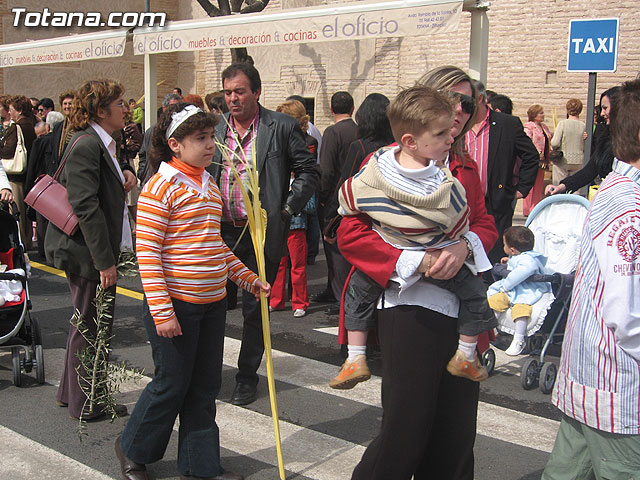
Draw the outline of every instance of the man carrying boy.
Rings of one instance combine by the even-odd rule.
[[[389,243],[401,249],[435,250],[443,248],[459,241],[468,230],[469,209],[463,187],[443,165],[454,139],[451,135],[454,117],[454,106],[449,98],[428,87],[415,87],[402,91],[390,104],[387,111],[393,134],[398,146],[386,151],[379,150],[358,174],[345,182],[339,191],[340,213],[346,215],[365,213],[372,218],[374,229]],[[451,374],[477,381],[485,380],[488,374],[476,355],[477,335],[496,326],[497,322],[487,303],[486,290],[480,278],[468,268],[463,268],[453,279],[446,281],[428,280],[456,294],[460,302],[458,326],[460,337],[458,350],[446,368]],[[369,330],[375,302],[383,289],[357,269],[352,276],[345,295],[345,325],[348,330]],[[491,266],[483,252],[475,252],[468,243],[470,257],[474,256],[478,268],[487,269]],[[417,276],[411,283],[399,281],[401,290],[418,280]],[[351,368],[349,358],[342,371]],[[335,385],[335,378],[333,388],[350,388]],[[429,277],[428,269],[424,278]]]

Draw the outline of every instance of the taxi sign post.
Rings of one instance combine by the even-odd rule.
[[[567,72],[589,72],[589,77],[586,125],[587,137],[584,150],[584,163],[589,162],[592,145],[593,123],[597,77],[597,72],[615,72],[617,67],[617,59],[619,24],[619,18],[604,18],[602,19],[575,19],[570,21],[569,30],[569,40],[567,56]]]

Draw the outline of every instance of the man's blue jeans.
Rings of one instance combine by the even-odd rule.
[[[219,430],[215,422],[215,400],[220,390],[226,313],[226,300],[208,304],[194,304],[172,299],[173,306],[181,327],[182,335],[172,338],[159,337],[145,298],[143,320],[151,343],[155,368],[154,378],[143,391],[122,434],[121,443],[124,454],[136,463],[147,464],[155,462],[162,458],[171,435],[176,417],[180,417],[178,457],[178,471],[183,475],[207,477],[220,475],[223,471],[220,462]]]

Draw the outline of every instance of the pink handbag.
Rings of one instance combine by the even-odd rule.
[[[75,234],[79,227],[77,218],[68,200],[66,188],[57,181],[60,176],[68,158],[73,148],[79,139],[87,135],[83,135],[78,137],[68,149],[53,177],[47,174],[39,176],[33,187],[24,198],[24,202],[43,216],[66,234],[66,235],[71,236]]]

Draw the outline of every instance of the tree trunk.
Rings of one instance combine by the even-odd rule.
[[[248,63],[254,65],[253,57],[249,56],[246,48],[231,48],[232,63]]]
[[[214,6],[209,0],[197,0],[200,5],[210,17],[225,16],[234,13],[253,13],[262,11],[268,4],[270,0],[230,0],[218,0],[218,7]],[[252,57],[248,55],[247,48],[234,48],[230,49],[232,58],[232,63],[247,63],[254,64]],[[243,3],[248,5],[242,8]]]

